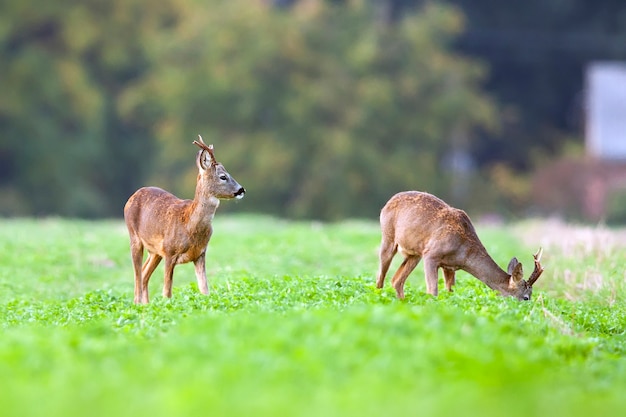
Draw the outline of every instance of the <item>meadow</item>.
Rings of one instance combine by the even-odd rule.
[[[545,270],[529,303],[501,297],[473,277],[459,272],[454,293],[441,292],[437,299],[426,295],[421,263],[408,280],[405,301],[397,300],[388,280],[382,291],[374,286],[380,232],[376,221],[347,221],[333,224],[285,221],[269,217],[245,215],[218,216],[206,259],[211,295],[199,295],[191,263],[175,268],[173,299],[161,298],[162,265],[150,281],[150,305],[133,305],[133,279],[126,230],[122,221],[84,221],[57,219],[0,219],[0,415],[5,416],[279,416],[398,416],[402,415],[555,416],[622,415],[626,409],[626,275],[626,234],[625,230],[569,225],[554,221],[529,221],[499,225],[477,224],[478,232],[492,257],[504,268],[513,255],[532,271],[532,252],[543,245]]]

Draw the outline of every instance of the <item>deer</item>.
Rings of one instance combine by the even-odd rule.
[[[205,144],[202,138],[199,134],[198,139],[192,142],[200,148],[196,157],[198,172],[194,200],[181,199],[158,187],[143,187],[130,196],[124,208],[124,217],[130,238],[130,249],[134,272],[134,304],[149,304],[148,284],[152,274],[161,261],[165,258],[163,296],[171,299],[174,267],[179,264],[193,262],[199,291],[205,295],[209,295],[206,273],[206,250],[213,231],[212,221],[221,200],[240,199],[244,197],[246,191],[226,170],[222,164],[216,161],[213,146]],[[149,255],[142,267],[145,248]]]
[[[404,285],[409,275],[423,259],[427,293],[436,297],[438,293],[438,269],[442,268],[446,290],[452,292],[456,281],[454,273],[458,270],[464,270],[504,296],[511,296],[521,300],[531,300],[533,285],[544,271],[540,261],[543,251],[541,247],[534,255],[534,269],[527,282],[523,278],[523,266],[515,257],[510,261],[506,272],[496,264],[481,242],[469,217],[463,210],[452,207],[439,198],[429,193],[417,191],[403,191],[392,196],[382,209],[380,215],[380,221],[382,236],[379,252],[379,267],[376,284],[377,288],[383,288],[385,278],[395,253],[400,252],[404,259],[393,276],[392,282],[397,298],[404,299]]]

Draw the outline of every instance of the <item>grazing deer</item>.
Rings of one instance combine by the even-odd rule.
[[[416,191],[409,191],[396,194],[388,201],[381,211],[380,218],[382,233],[382,239],[379,256],[380,264],[377,279],[377,288],[382,288],[385,278],[393,257],[398,251],[405,257],[391,281],[398,298],[404,298],[404,285],[407,278],[419,262],[423,258],[427,292],[434,296],[438,296],[438,269],[443,268],[446,290],[451,291],[455,282],[455,271],[460,269],[469,273],[503,295],[516,297],[521,300],[530,300],[532,293],[532,287],[543,271],[540,261],[542,250],[533,255],[535,267],[527,282],[523,278],[522,264],[514,258],[510,261],[507,272],[501,269],[490,256],[479,239],[469,217],[464,211],[452,207],[440,199],[430,194]]]
[[[170,298],[172,294],[173,272],[175,265],[190,262],[194,262],[196,276],[200,293],[207,295],[208,291],[205,263],[206,249],[212,233],[212,221],[221,199],[244,198],[245,190],[226,170],[215,158],[212,145],[206,145],[199,134],[199,141],[192,142],[200,148],[196,158],[196,164],[199,170],[194,200],[183,200],[164,190],[154,187],[144,187],[135,192],[129,199],[124,208],[124,216],[130,237],[130,246],[135,278],[134,303],[149,303],[148,282],[155,269],[164,257],[165,261],[163,296]],[[144,248],[148,251],[149,255],[142,267]]]

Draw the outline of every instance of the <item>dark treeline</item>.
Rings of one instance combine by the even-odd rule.
[[[198,133],[215,145],[217,157],[249,191],[246,200],[223,208],[302,218],[336,219],[349,216],[374,216],[391,194],[404,189],[428,190],[474,211],[523,212],[530,202],[529,177],[539,164],[581,144],[583,69],[591,59],[624,59],[626,23],[620,1],[560,1],[557,6],[544,2],[447,1],[322,1],[74,0],[51,1],[7,0],[0,7],[0,215],[120,216],[123,203],[136,188],[151,183],[191,198],[195,184],[195,148],[191,143]]]
[[[584,107],[585,69],[592,61],[626,60],[626,3],[620,0],[563,0],[552,2],[533,0],[504,3],[496,0],[449,0],[461,8],[466,17],[465,31],[457,39],[457,50],[488,63],[490,74],[484,87],[503,105],[501,135],[516,144],[511,151],[524,156],[526,143],[537,147],[551,156],[563,149],[563,136],[581,136],[584,125]],[[492,135],[475,144],[475,154],[481,164],[501,160],[511,161],[518,169],[532,168],[532,158],[509,158],[497,144],[498,136]]]

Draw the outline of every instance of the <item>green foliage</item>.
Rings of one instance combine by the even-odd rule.
[[[156,60],[170,63],[156,68],[138,97],[164,97],[166,119],[157,133],[165,155],[163,170],[155,174],[156,181],[176,190],[187,186],[186,194],[192,193],[193,164],[189,164],[189,150],[171,137],[191,138],[198,132],[206,132],[217,145],[217,153],[250,191],[246,205],[260,211],[284,216],[331,219],[374,215],[394,191],[419,187],[442,193],[449,191],[449,181],[442,177],[441,160],[449,150],[456,130],[470,133],[474,127],[492,125],[494,109],[477,87],[483,70],[476,64],[446,52],[447,44],[461,28],[461,17],[450,9],[432,6],[392,27],[376,27],[370,8],[359,2],[339,7],[319,4],[313,9],[294,10],[289,16],[259,5],[247,5],[244,13],[235,1],[226,6],[217,5],[191,22],[184,21],[155,40]],[[165,42],[182,29],[189,35],[181,42]],[[184,162],[190,171],[187,176],[175,176]]]
[[[1,15],[8,28],[0,32],[0,88],[3,92],[0,101],[0,214],[56,214],[85,217],[118,215],[127,197],[140,185],[155,184],[186,196],[193,195],[195,172],[192,141],[198,133],[215,144],[218,157],[249,190],[246,204],[233,208],[300,218],[336,219],[348,216],[372,216],[395,190],[419,188],[446,195],[451,185],[442,162],[457,135],[470,141],[476,128],[491,128],[495,123],[495,109],[479,88],[484,69],[476,63],[448,52],[449,45],[462,28],[462,15],[440,4],[427,6],[393,26],[379,25],[370,2],[348,2],[338,5],[309,1],[287,12],[270,7],[267,2],[170,0],[156,5],[146,0],[112,2],[67,0],[41,7],[33,1],[5,3]]]
[[[126,231],[120,222],[100,222],[12,220],[0,222],[0,327],[3,335],[0,344],[0,407],[4,416],[46,415],[51,416],[96,415],[288,415],[319,416],[424,414],[438,416],[469,412],[487,416],[554,416],[617,415],[625,408],[626,347],[623,275],[613,273],[612,259],[625,256],[621,247],[610,257],[590,256],[580,248],[568,254],[546,247],[546,270],[530,303],[500,297],[474,278],[460,274],[455,292],[434,299],[424,293],[423,274],[419,266],[408,283],[406,301],[398,301],[388,283],[382,291],[374,288],[379,232],[376,223],[357,221],[328,224],[284,221],[258,216],[216,217],[215,233],[207,254],[211,295],[198,294],[191,265],[177,266],[173,299],[160,297],[162,267],[157,270],[151,284],[152,303],[143,307],[132,304],[132,276]],[[498,263],[503,264],[513,255],[528,263],[532,251],[511,237],[519,227],[479,228],[479,234]],[[570,282],[561,278],[563,264],[580,271],[597,269],[615,293],[613,298],[602,298],[592,289],[573,293]]]
[[[534,199],[528,173],[573,143],[580,143],[581,108],[579,99],[585,65],[592,60],[623,60],[624,13],[621,0],[593,2],[562,0],[557,8],[549,2],[502,3],[490,0],[435,2],[416,0],[295,1],[280,9],[272,1],[246,0],[87,1],[65,0],[43,3],[33,0],[5,0],[0,9],[0,215],[62,215],[84,217],[118,216],[127,197],[141,185],[158,185],[187,197],[193,195],[194,173],[192,141],[199,132],[216,145],[218,156],[249,189],[247,203],[224,208],[301,218],[334,219],[374,215],[392,193],[406,189],[426,189],[472,211],[523,213]],[[470,154],[477,166],[459,172],[451,169],[453,156]],[[612,208],[608,216],[620,222],[623,216]]]
[[[152,152],[151,131],[138,120],[123,119],[119,102],[129,88],[143,76],[150,64],[144,46],[145,40],[166,25],[165,19],[171,14],[165,5],[156,6],[141,0],[119,2],[64,0],[43,5],[37,0],[3,2],[0,14],[4,31],[0,31],[0,88],[3,92],[0,99],[0,188],[9,199],[0,198],[0,214],[57,214],[88,217],[118,214],[122,203],[142,181],[149,165],[141,163],[140,156],[148,163]]]

